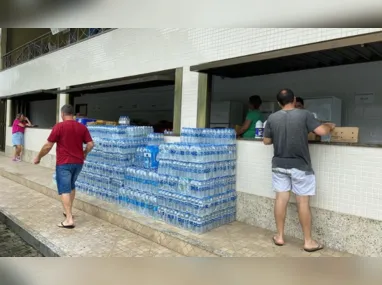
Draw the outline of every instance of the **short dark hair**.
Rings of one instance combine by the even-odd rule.
[[[300,104],[304,106],[304,102],[303,98],[299,97],[296,97],[296,102],[302,103]]]
[[[72,106],[70,105],[65,105],[61,107],[61,112],[65,115],[69,116],[73,116],[74,114],[74,110]]]
[[[249,98],[249,103],[256,109],[257,109],[261,106],[262,102],[262,100],[259,95],[254,95]]]
[[[280,104],[281,106],[285,106],[285,105],[293,103],[294,101],[295,96],[292,90],[286,88],[281,90],[280,90],[278,94],[277,95],[277,100]]]

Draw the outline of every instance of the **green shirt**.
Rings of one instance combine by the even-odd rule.
[[[247,130],[243,135],[243,138],[254,138],[255,136],[255,126],[257,121],[260,120],[263,122],[263,117],[262,113],[258,110],[252,110],[247,113],[246,120],[247,120],[251,121],[250,126]]]

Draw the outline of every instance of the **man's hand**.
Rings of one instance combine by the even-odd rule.
[[[33,162],[35,165],[39,164],[41,160],[40,159],[39,157],[36,157]]]
[[[326,123],[324,124],[330,128],[330,131],[333,131],[335,128],[337,126],[333,123]]]

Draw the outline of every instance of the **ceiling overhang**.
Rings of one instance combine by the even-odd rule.
[[[222,60],[191,66],[189,70],[218,76],[235,78],[261,75],[293,71],[358,63],[370,62],[375,61],[382,60],[382,32],[376,32],[357,36],[344,38],[311,44],[277,50]]]

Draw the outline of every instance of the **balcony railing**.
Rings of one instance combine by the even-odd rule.
[[[27,62],[36,58],[66,47],[80,42],[99,35],[114,29],[108,28],[71,28],[64,31],[54,35],[50,32],[37,38],[36,39],[21,46],[16,49],[9,52],[3,56],[3,70],[10,68],[23,63]]]

